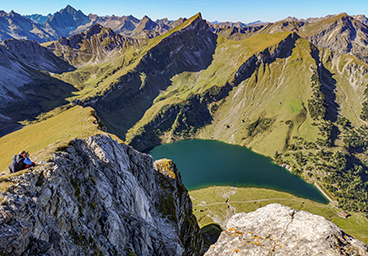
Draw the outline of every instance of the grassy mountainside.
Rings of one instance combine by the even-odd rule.
[[[127,141],[141,149],[152,145],[145,145],[140,142],[134,143],[139,130],[149,135],[157,136],[165,142],[169,142],[192,136],[197,132],[196,137],[211,139],[218,139],[228,142],[249,146],[258,145],[260,138],[254,138],[260,132],[256,131],[249,139],[247,125],[257,121],[259,117],[270,125],[276,121],[274,117],[278,116],[283,122],[298,117],[298,124],[305,120],[299,116],[303,109],[303,101],[309,98],[312,93],[309,79],[311,75],[311,65],[316,69],[316,63],[311,54],[313,46],[306,40],[298,38],[296,34],[283,33],[268,35],[261,35],[238,42],[225,39],[220,36],[212,64],[205,70],[193,73],[186,72],[172,77],[172,85],[155,99],[154,104],[146,113],[144,117],[128,132]],[[281,133],[274,138],[274,144],[278,146],[262,154],[273,155],[278,150],[282,150],[285,146],[285,140],[289,132],[288,125],[277,125],[273,129],[274,134]],[[193,111],[189,107],[197,101],[197,105],[202,105],[207,111],[208,121],[203,125],[198,127],[195,120],[186,120],[193,117]],[[317,129],[310,127],[312,135]],[[197,113],[199,119],[203,113]],[[271,113],[267,113],[269,109],[273,109]],[[162,129],[165,123],[166,130]],[[156,129],[159,122],[160,128]]]
[[[346,14],[338,14],[315,22],[295,21],[290,21],[284,20],[277,22],[264,24],[242,28],[232,27],[226,27],[217,31],[218,35],[234,40],[242,40],[256,35],[277,33],[283,31],[290,31],[297,32],[302,37],[307,39],[315,45],[333,50],[340,53],[349,53],[366,62],[368,61],[368,52],[367,39],[368,27],[357,17],[355,18]]]
[[[127,133],[127,141],[139,149],[155,145],[148,145],[151,141],[157,144],[164,142],[170,142],[180,139],[190,138],[202,127],[212,126],[215,114],[220,107],[224,104],[229,93],[234,88],[238,86],[242,79],[246,79],[251,73],[248,67],[255,68],[258,64],[258,58],[271,60],[277,56],[287,56],[290,52],[290,47],[297,38],[296,34],[282,33],[269,36],[263,35],[239,42],[232,41],[219,37],[217,40],[217,46],[214,54],[212,63],[207,69],[196,72],[186,72],[177,75],[172,78],[172,84],[166,91],[162,91],[160,95],[156,98],[152,107],[146,112],[144,117]],[[139,136],[150,139],[143,142]],[[225,132],[222,126],[219,133]],[[157,123],[161,123],[158,129]],[[289,49],[284,50],[284,46]]]
[[[94,66],[95,70],[99,70],[95,76],[88,76],[88,80],[84,83],[80,85],[81,90],[75,98],[95,108],[98,114],[111,131],[124,139],[126,131],[142,118],[147,109],[151,106],[154,99],[159,95],[160,91],[165,90],[171,83],[170,78],[177,74],[184,72],[191,72],[206,69],[211,62],[216,43],[216,36],[210,32],[206,23],[198,14],[183,23],[163,36],[156,37],[150,41],[138,51],[132,50],[121,57],[113,61],[100,66]],[[72,81],[69,79],[76,79],[81,72],[91,67],[82,67],[84,68],[64,75],[69,77],[65,81]]]
[[[103,131],[97,128],[103,126],[99,119],[97,118],[93,109],[88,107],[84,108],[80,106],[76,106],[67,110],[60,108],[49,114],[52,117],[37,123],[25,127],[19,130],[0,138],[0,147],[7,150],[1,150],[0,155],[0,172],[4,171],[8,172],[7,167],[11,163],[11,159],[14,154],[18,154],[21,150],[25,150],[29,152],[32,160],[39,160],[44,159],[51,152],[63,147],[69,143],[69,141],[75,138],[85,138],[98,133],[103,133]],[[116,139],[118,137],[112,136]]]
[[[123,47],[123,49],[115,48],[109,38],[104,38],[106,31],[111,31],[104,28],[100,32],[95,35],[95,39],[93,41],[99,41],[101,37],[104,39],[105,44],[110,45],[114,50],[118,50],[118,54],[113,57],[115,58],[109,58],[108,62],[104,61],[100,63],[82,63],[81,67],[72,72],[65,73],[59,76],[54,76],[59,79],[74,84],[80,91],[72,98],[70,100],[78,99],[84,101],[102,94],[117,87],[121,81],[125,76],[135,72],[138,65],[150,57],[149,51],[159,45],[160,43],[173,34],[182,30],[200,17],[200,13],[189,19],[172,30],[161,36],[158,36],[148,41],[132,44],[131,47]],[[77,44],[84,49],[89,47],[94,48],[99,48],[99,45],[93,45],[92,41],[82,40]],[[61,54],[58,50],[54,50],[56,54]],[[65,49],[65,53],[69,52]],[[68,56],[64,56],[64,58],[68,58]]]

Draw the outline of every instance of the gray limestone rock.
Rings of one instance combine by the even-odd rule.
[[[153,169],[153,162],[151,156],[143,154],[124,144],[120,144],[106,135],[97,135],[84,140],[75,139],[63,152],[56,153],[48,163],[39,166],[29,173],[12,178],[14,185],[0,195],[3,199],[0,206],[0,255],[128,255],[133,252],[137,255],[203,255],[203,241],[195,218],[192,213],[191,202],[176,167],[172,165],[173,178]]]
[[[288,207],[278,204],[270,204],[253,212],[247,213],[240,213],[233,216],[227,224],[226,230],[222,232],[217,242],[207,251],[205,255],[258,255],[327,255],[331,256],[338,255],[368,255],[368,246],[356,239],[344,233],[345,232],[328,220],[323,217],[303,211],[298,211]]]

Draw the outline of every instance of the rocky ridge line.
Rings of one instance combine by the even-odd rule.
[[[175,165],[171,164],[170,171],[174,173],[175,179],[160,173],[160,168],[153,169],[153,162],[150,156],[136,151],[132,148],[113,140],[107,135],[96,135],[83,141],[76,139],[63,151],[54,155],[48,163],[39,166],[30,172],[10,179],[14,184],[7,191],[0,194],[1,201],[0,210],[0,255],[127,255],[133,252],[137,255],[203,255],[203,241],[195,218],[192,213],[191,202]]]

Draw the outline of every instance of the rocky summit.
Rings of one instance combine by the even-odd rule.
[[[217,242],[207,251],[205,255],[258,255],[329,255],[333,256],[338,255],[368,255],[368,245],[367,245],[348,235],[342,230],[334,224],[323,217],[303,211],[298,211],[286,206],[278,204],[271,204],[250,213],[240,213],[233,216],[227,224],[226,230],[222,232]]]
[[[8,181],[15,183],[6,191],[0,195],[0,255],[203,255],[203,244],[198,225],[192,212],[191,202],[174,163],[166,161],[166,165],[156,164],[154,170],[152,158],[112,139],[107,135],[96,135],[85,140],[75,139],[65,148],[54,154],[48,162],[40,165],[29,172],[12,178]]]

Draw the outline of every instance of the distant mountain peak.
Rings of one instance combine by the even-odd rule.
[[[151,30],[157,26],[157,23],[156,23],[149,18],[149,17],[145,15],[141,20],[135,30],[135,33],[138,33],[144,30]]]
[[[86,30],[85,35],[86,33],[86,38],[90,38],[92,36],[97,34],[101,32],[101,31],[104,27],[103,26],[99,24],[96,24],[94,25],[88,29]]]
[[[21,16],[21,15],[12,10],[8,13],[8,16],[16,17],[17,16]]]
[[[150,19],[146,14],[142,19],[143,21],[148,20],[148,21],[152,21],[151,17]]]
[[[72,11],[76,11],[76,9],[72,7],[72,6],[68,4],[64,9],[61,9],[69,12]]]
[[[285,19],[283,20],[286,21],[295,22],[299,21],[298,18],[289,16]]]
[[[59,13],[63,15],[65,14],[69,14],[73,16],[80,15],[86,16],[81,10],[77,10],[73,7],[71,5],[67,5],[65,8],[60,10]]]
[[[248,23],[247,25],[249,26],[254,25],[256,25],[265,24],[269,22],[264,22],[260,20],[256,20],[256,21]]]
[[[90,19],[81,11],[80,10],[76,11],[72,6],[68,5],[63,9],[62,9],[58,12],[55,13],[50,19],[45,22],[46,23],[55,29],[56,28],[59,32],[67,30],[71,28],[75,29],[82,25],[84,25],[90,22]]]
[[[341,15],[345,16],[349,15],[345,12],[341,12],[341,13],[336,14],[336,16],[340,16]]]

